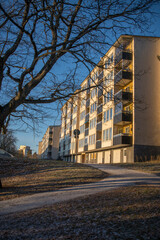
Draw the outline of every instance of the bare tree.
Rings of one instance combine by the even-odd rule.
[[[67,61],[70,55],[77,65],[80,61],[85,65],[95,62],[89,58],[89,52],[91,48],[98,51],[101,50],[97,47],[107,42],[107,37],[109,32],[115,33],[129,26],[133,25],[137,27],[142,26],[149,13],[152,6],[160,0],[99,0],[92,1],[78,0],[19,0],[1,0],[0,7],[0,27],[1,31],[0,46],[0,90],[1,94],[0,117],[0,128],[5,133],[9,123],[14,118],[18,118],[22,119],[25,115],[25,109],[32,104],[43,104],[52,102],[69,97],[74,92],[75,82],[71,80],[57,80],[54,72],[57,62],[63,64],[62,60]],[[28,112],[28,117],[30,117],[30,112]]]
[[[15,153],[17,149],[16,148],[16,144],[17,140],[12,131],[7,131],[7,133],[5,134],[0,134],[0,148],[12,154],[16,154]]]

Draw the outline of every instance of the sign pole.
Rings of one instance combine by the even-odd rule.
[[[76,149],[76,160],[75,158],[77,164],[77,160],[78,148],[78,140],[80,132],[80,130],[79,129],[75,129],[73,133],[74,133],[75,138],[75,142],[76,146],[75,145]]]

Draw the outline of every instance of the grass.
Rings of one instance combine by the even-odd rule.
[[[96,182],[108,176],[108,174],[94,168],[81,164],[69,163],[60,161],[46,160],[38,160],[16,159],[0,159],[0,167],[2,184],[3,188],[0,191],[0,201],[36,193],[52,191],[62,188],[74,186],[80,184]]]
[[[160,176],[160,160],[153,160],[155,161],[140,162],[130,163],[116,164],[116,166],[119,166],[125,168],[141,171],[150,173],[155,174],[158,176]]]
[[[55,204],[52,206],[32,210],[21,213],[0,217],[0,239],[10,239],[14,240],[19,239],[42,239],[63,240],[67,239],[74,240],[123,240],[160,240],[160,188],[147,186],[139,186],[137,187],[126,187],[93,195],[62,203]]]

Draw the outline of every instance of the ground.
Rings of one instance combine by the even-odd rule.
[[[37,240],[122,240],[160,240],[160,189],[159,185],[145,185],[140,185],[124,187],[80,198],[66,202],[57,203],[51,206],[44,207],[17,213],[0,216],[0,240],[28,240],[32,239]],[[2,171],[3,177],[3,184],[5,179],[9,180],[12,173],[12,179],[21,179],[22,185],[18,188],[16,197],[23,195],[26,190],[32,184],[33,192],[46,190],[42,183],[46,178],[48,180],[44,183],[48,186],[47,190],[55,187],[70,186],[87,181],[91,182],[100,179],[104,176],[100,171],[94,173],[94,169],[83,165],[60,162],[56,163],[57,165],[47,162],[32,163],[27,161],[22,164],[19,162],[15,163],[13,172],[13,164],[9,167],[9,162],[3,163]],[[156,172],[159,176],[160,170],[160,162],[135,164],[136,169],[146,171]],[[1,200],[9,196],[15,197],[14,185],[10,193],[3,191]],[[124,166],[131,168],[131,164]],[[19,194],[20,189],[24,190]],[[35,185],[33,185],[33,180],[35,180]],[[28,181],[31,183],[27,186]]]
[[[136,187],[126,187],[93,195],[68,202],[59,203],[52,206],[40,208],[16,214],[11,214],[6,216],[0,217],[0,240],[19,240],[23,239],[28,240],[32,239],[37,240],[41,239],[44,240],[61,240],[111,240],[160,240],[160,188],[156,187],[142,186]]]
[[[160,160],[151,160],[153,161],[143,162],[128,163],[122,164],[115,164],[113,165],[119,166],[121,167],[130,169],[137,170],[150,173],[157,174],[155,175],[160,176]]]
[[[22,196],[31,195],[31,194],[45,192],[57,190],[61,188],[70,187],[81,184],[96,182],[108,176],[108,174],[94,168],[81,164],[77,164],[51,160],[38,160],[16,159],[0,159],[0,167],[2,183],[3,187],[0,191],[0,201]]]

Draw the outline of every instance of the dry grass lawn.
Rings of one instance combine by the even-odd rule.
[[[125,168],[141,171],[155,174],[158,176],[160,176],[160,160],[153,160],[155,161],[141,162],[130,163],[120,164],[116,164],[116,166],[119,166]]]
[[[46,240],[127,240],[160,240],[160,188],[147,186],[138,186],[134,187],[126,187],[89,196],[70,201],[70,202],[59,203],[52,206],[32,210],[21,213],[0,217],[0,240],[6,240],[13,239],[11,240],[23,239],[28,240],[32,239],[37,240],[41,239]]]
[[[94,168],[81,164],[67,163],[67,162],[48,160],[37,160],[15,159],[0,159],[0,175],[2,180],[2,184],[3,188],[0,191],[0,200],[4,200],[13,198],[32,194],[37,193],[57,190],[61,188],[69,187],[81,184],[87,183],[96,182],[108,176],[108,174]]]

